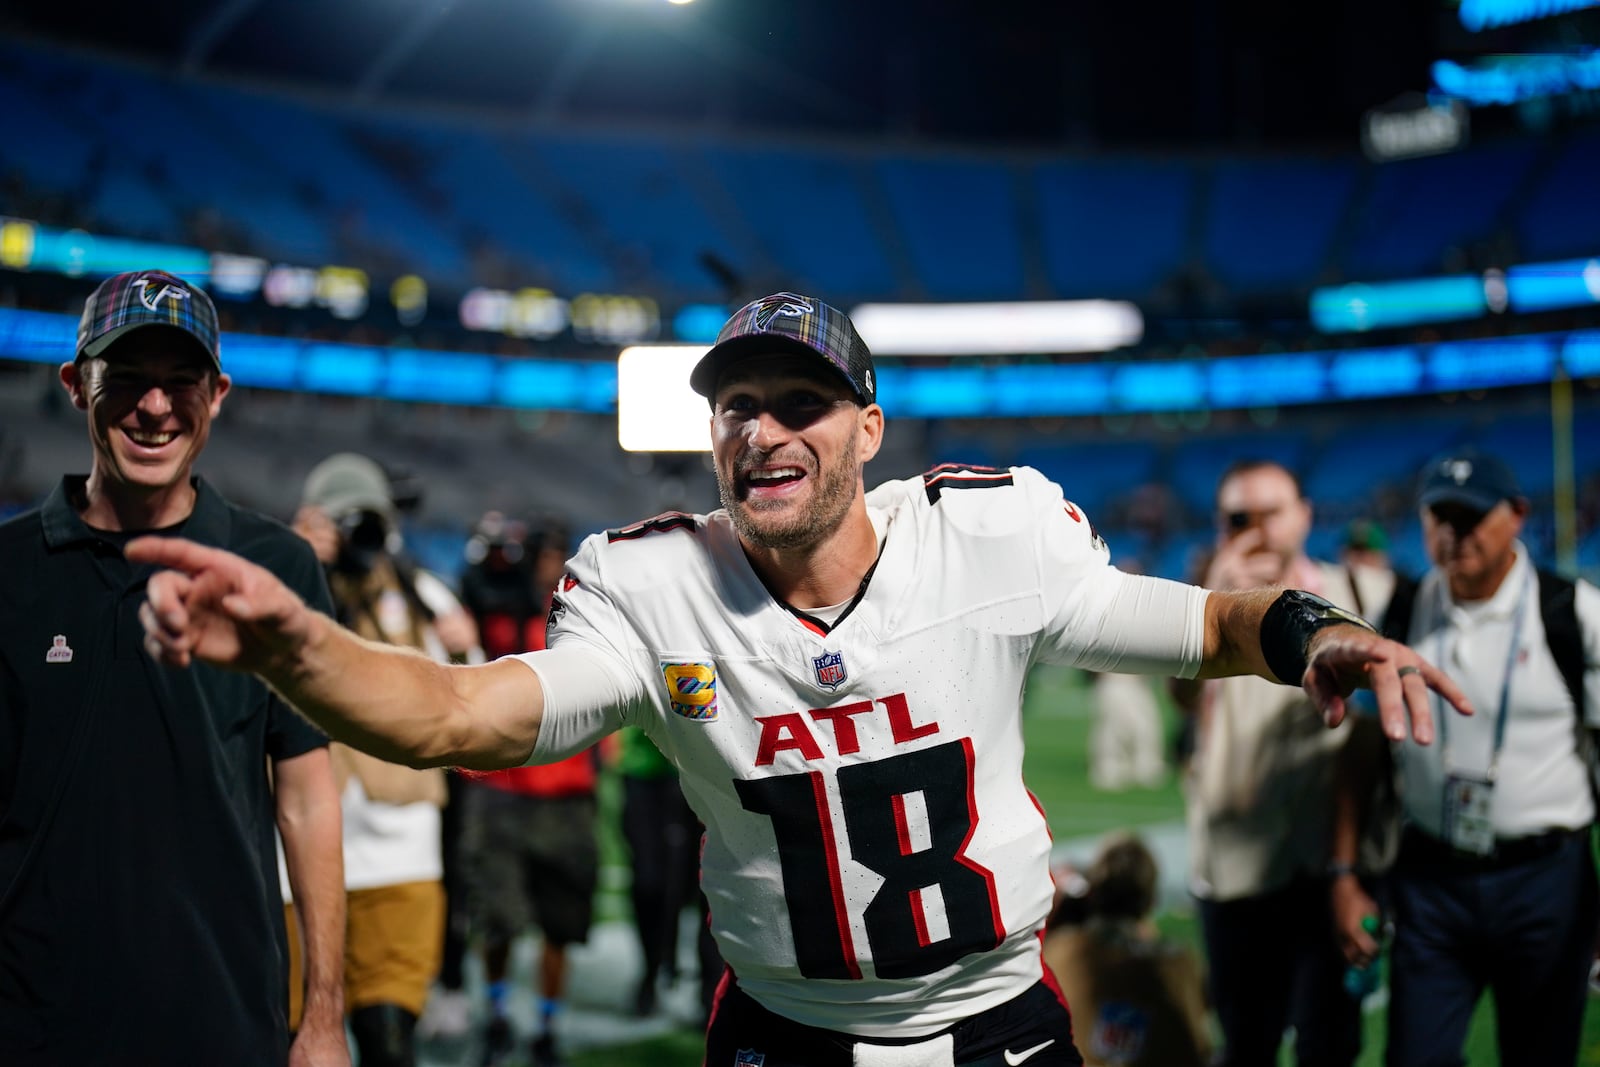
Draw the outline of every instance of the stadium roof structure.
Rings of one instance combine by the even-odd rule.
[[[359,102],[434,104],[557,120],[713,124],[733,129],[1080,146],[1281,144],[1331,140],[1353,147],[1361,112],[1406,90],[1423,88],[1445,5],[1366,0],[1297,4],[1271,0],[1144,0],[1140,3],[1022,0],[996,5],[970,0],[270,0],[172,0],[159,4],[60,0],[0,8],[0,33],[130,54],[184,75],[286,82]]]

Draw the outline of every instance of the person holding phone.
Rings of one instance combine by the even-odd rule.
[[[1357,731],[1377,729],[1371,718],[1328,731],[1315,722],[1305,693],[1241,676],[1173,689],[1181,707],[1198,715],[1197,745],[1187,784],[1192,889],[1198,901],[1215,1005],[1226,1049],[1220,1062],[1235,1067],[1276,1064],[1286,1026],[1296,1029],[1296,1063],[1348,1067],[1360,1050],[1360,1003],[1342,992],[1345,962],[1331,933],[1326,868],[1331,817],[1333,768],[1338,754]],[[1387,604],[1392,575],[1312,560],[1305,552],[1313,511],[1294,473],[1277,462],[1250,458],[1230,465],[1219,481],[1216,497],[1217,540],[1201,585],[1213,590],[1241,590],[1272,586],[1306,589],[1357,615],[1373,617]]]

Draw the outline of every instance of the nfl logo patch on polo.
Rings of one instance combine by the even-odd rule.
[[[714,663],[707,661],[663,661],[661,665],[670,705],[674,713],[691,720],[706,722],[717,720],[717,683]]]
[[[736,1050],[736,1056],[733,1067],[763,1067],[766,1054],[747,1049]]]
[[[831,652],[825,651],[822,655],[811,658],[818,685],[833,692],[847,680],[848,676],[841,652]]]

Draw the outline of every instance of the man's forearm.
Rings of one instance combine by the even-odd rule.
[[[455,765],[478,769],[519,765],[526,760],[536,740],[541,691],[537,679],[529,669],[516,663],[466,667],[441,666],[416,650],[366,641],[319,613],[312,613],[305,637],[293,653],[266,671],[267,680],[292,704],[335,739],[388,761],[415,766]]]
[[[343,974],[346,904],[342,857],[341,811],[334,777],[326,748],[276,763],[277,821],[284,850],[287,873],[305,946],[306,1000],[302,1027],[340,1023],[343,1016]]]
[[[1253,674],[1272,680],[1277,680],[1268,666],[1261,647],[1261,623],[1268,609],[1281,593],[1281,589],[1270,587],[1243,591],[1212,591],[1206,601],[1206,632],[1205,654],[1197,676],[1203,678],[1226,677],[1241,674]],[[1298,685],[1298,679],[1286,680]]]

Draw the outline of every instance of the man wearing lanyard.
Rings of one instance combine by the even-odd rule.
[[[1480,710],[1476,717],[1439,719],[1437,745],[1426,748],[1404,741],[1394,746],[1405,830],[1389,883],[1394,921],[1387,1063],[1409,1067],[1459,1064],[1466,1030],[1485,986],[1493,990],[1502,1065],[1572,1065],[1577,1056],[1597,914],[1597,882],[1587,832],[1595,817],[1586,736],[1600,713],[1600,589],[1576,582],[1574,608],[1583,650],[1581,685],[1569,686],[1547,633],[1541,581],[1519,536],[1529,507],[1510,468],[1492,456],[1467,449],[1428,465],[1418,495],[1425,543],[1434,565],[1417,586],[1408,628],[1412,645],[1453,677]],[[1341,862],[1336,843],[1334,904],[1347,955],[1355,963],[1366,963],[1378,947],[1358,925],[1373,903]],[[1336,831],[1335,842],[1354,838]]]

